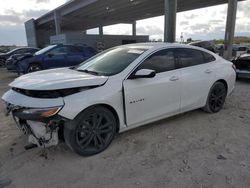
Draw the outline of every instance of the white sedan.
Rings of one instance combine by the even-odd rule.
[[[236,77],[235,68],[233,64],[211,52],[200,48],[186,45],[159,43],[149,43],[147,44],[135,44],[116,47],[105,51],[88,60],[77,67],[48,70],[25,75],[18,78],[10,84],[11,88],[2,98],[6,104],[6,114],[12,114],[18,126],[28,137],[30,142],[40,147],[47,147],[58,144],[60,137],[64,138],[67,145],[74,151],[83,156],[90,156],[101,152],[109,146],[116,134],[139,126],[202,107],[206,111],[212,113],[219,112],[223,107],[226,97],[233,91]]]

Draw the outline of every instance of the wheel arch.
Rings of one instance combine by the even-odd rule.
[[[97,104],[91,105],[87,107],[77,114],[76,117],[80,114],[86,110],[90,108],[93,108],[99,106],[106,108],[111,111],[114,116],[116,120],[117,125],[116,128],[116,133],[119,133],[120,129],[120,119],[118,114],[114,107],[111,106],[111,105],[103,103],[101,103]]]
[[[105,104],[98,104],[93,106],[100,106],[104,107],[108,109],[112,112],[115,117],[117,125],[116,128],[116,132],[117,134],[120,130],[120,120],[119,116],[117,112],[111,105]]]
[[[218,80],[214,83],[218,82],[222,83],[226,88],[226,89],[228,93],[228,82],[227,84],[226,80],[222,79]]]

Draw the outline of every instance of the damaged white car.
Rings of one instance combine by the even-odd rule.
[[[19,128],[29,137],[29,141],[35,146],[46,147],[57,145],[60,139],[65,140],[66,144],[74,151],[83,156],[90,156],[101,152],[108,147],[117,133],[168,117],[195,109],[202,108],[208,112],[215,113],[221,110],[226,98],[234,89],[236,74],[233,64],[206,50],[196,47],[175,44],[157,43],[150,43],[146,44],[135,44],[116,47],[103,52],[88,60],[77,67],[57,69],[42,71],[22,76],[11,83],[11,88],[2,98],[6,105],[6,114],[11,114]]]

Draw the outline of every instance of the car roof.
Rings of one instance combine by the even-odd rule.
[[[147,50],[151,49],[168,48],[183,48],[196,49],[208,52],[207,50],[196,46],[187,45],[187,44],[171,43],[154,42],[150,42],[152,43],[139,43],[129,44],[121,46],[119,47],[122,47],[126,48],[126,47],[130,48],[134,48],[149,49]]]

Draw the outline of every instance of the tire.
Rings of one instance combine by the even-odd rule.
[[[27,72],[28,73],[36,72],[42,70],[41,66],[39,64],[35,63],[32,64],[28,67]]]
[[[5,61],[4,60],[0,60],[0,68],[4,68],[5,66]]]
[[[227,94],[227,90],[224,84],[220,82],[216,82],[212,87],[210,90],[207,100],[206,105],[203,109],[205,111],[209,113],[216,113],[220,111],[223,107],[226,99]]]
[[[91,107],[85,110],[76,117],[73,121],[68,124],[64,126],[64,138],[67,145],[75,152],[82,156],[91,156],[99,153],[105,150],[111,143],[116,133],[117,122],[115,117],[111,111],[101,106],[94,106],[96,107]]]

